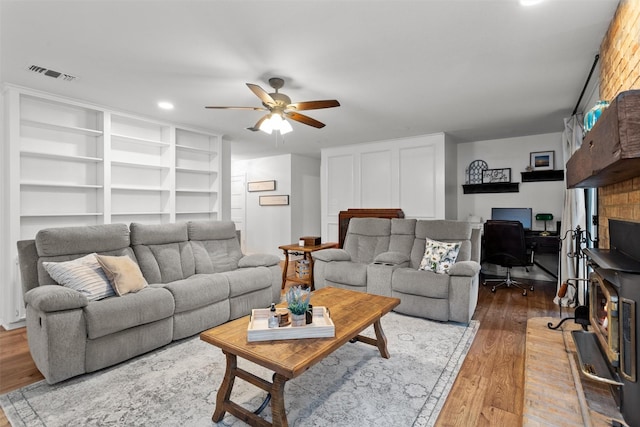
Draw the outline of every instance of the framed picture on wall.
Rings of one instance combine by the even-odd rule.
[[[270,191],[274,191],[276,188],[276,180],[268,180],[266,181],[255,181],[247,183],[247,191],[249,192]]]
[[[259,206],[280,206],[289,205],[289,195],[270,195],[268,196],[259,196]]]
[[[502,168],[500,169],[487,169],[483,170],[482,183],[511,183],[511,168]]]
[[[530,152],[530,165],[534,171],[554,170],[554,151],[543,151],[539,152]]]

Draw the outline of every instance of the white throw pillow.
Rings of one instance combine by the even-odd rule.
[[[462,243],[458,242],[449,243],[433,240],[426,238],[425,252],[422,259],[419,269],[422,270],[432,271],[441,274],[448,273],[450,267],[455,263]]]
[[[44,267],[54,281],[62,285],[78,291],[85,295],[90,300],[97,300],[116,295],[104,271],[98,262],[95,252],[74,260],[63,262],[43,262]]]

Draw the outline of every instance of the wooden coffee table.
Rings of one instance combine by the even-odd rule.
[[[383,358],[389,358],[386,339],[379,320],[400,303],[399,299],[336,288],[328,287],[312,292],[311,303],[315,306],[324,306],[329,309],[335,326],[335,338],[316,338],[255,342],[247,342],[247,329],[249,322],[249,316],[243,317],[203,332],[200,336],[202,340],[222,349],[227,361],[225,375],[217,395],[216,404],[212,419],[215,423],[222,420],[226,411],[252,426],[288,426],[284,402],[284,386],[287,381],[298,376],[349,341],[357,341],[376,346]],[[240,378],[270,393],[273,423],[269,423],[258,415],[265,405],[254,413],[231,401],[230,396],[236,378]],[[239,368],[237,364],[237,357],[251,361],[274,372],[272,383]],[[374,326],[375,338],[358,335],[370,325]]]

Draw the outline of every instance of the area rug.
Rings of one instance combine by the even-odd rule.
[[[285,405],[289,426],[351,426],[356,425],[379,426],[433,426],[480,324],[476,320],[467,325],[442,323],[391,313],[381,319],[392,358],[382,359],[376,347],[360,343],[348,343],[303,374],[287,383],[285,389]],[[225,370],[225,358],[220,350],[202,341],[196,336],[175,343],[111,368],[74,378],[55,385],[48,385],[42,381],[0,396],[0,403],[12,426],[212,426],[211,416],[215,407],[216,394]],[[252,410],[258,407],[267,393],[237,378],[231,399]],[[271,379],[272,372],[239,358],[239,366],[267,380]],[[218,426],[241,426],[246,424],[227,414]],[[272,419],[268,406],[261,415],[268,420]],[[370,327],[364,334],[375,336]]]

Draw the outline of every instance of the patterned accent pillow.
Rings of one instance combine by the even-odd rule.
[[[436,273],[443,274],[447,273],[456,260],[460,249],[461,243],[459,242],[449,243],[432,240],[426,237],[426,243],[425,252],[419,267],[419,270],[423,270],[432,271]]]
[[[62,285],[78,291],[86,296],[88,300],[97,300],[116,295],[104,271],[98,262],[95,252],[82,257],[74,260],[63,262],[43,262],[43,266],[52,278],[54,280]]]

